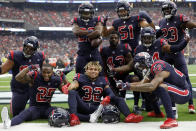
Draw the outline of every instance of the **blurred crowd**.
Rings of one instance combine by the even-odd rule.
[[[11,6],[0,5],[0,19],[7,19],[18,20],[26,22],[34,26],[39,26],[62,27],[68,27],[72,26],[71,22],[73,18],[78,16],[77,9],[69,10],[54,10],[42,8],[32,8],[28,7],[22,8]],[[77,38],[68,37],[56,38],[50,39],[52,38],[43,37],[45,38],[39,38],[40,44],[40,50],[44,51],[48,58],[57,58],[60,56],[67,57],[76,57],[77,47]],[[10,34],[12,35],[0,35],[0,47],[1,57],[6,55],[11,50],[18,50],[22,49],[22,42],[26,36],[20,35]],[[162,17],[160,8],[156,7],[147,7],[140,6],[138,7],[134,7],[131,12],[132,16],[142,10],[146,10],[152,18],[155,25],[158,25],[158,22]],[[98,16],[102,16],[109,15],[108,25],[112,25],[112,21],[117,18],[118,18],[117,14],[114,10],[114,8],[104,8],[100,9],[97,9],[95,15]],[[192,38],[185,52],[188,53],[191,58],[196,58],[196,38]],[[192,8],[184,7],[186,8],[178,7],[178,13],[184,14],[190,18],[194,23],[196,21],[196,17],[194,17],[194,12]],[[0,22],[0,27],[23,27],[23,24],[19,23]],[[104,46],[107,42],[105,39],[103,43]]]
[[[0,6],[0,18],[6,19],[21,20],[22,20],[31,24],[35,26],[41,26],[60,27],[69,27],[71,26],[71,22],[73,18],[78,16],[77,8],[76,10],[69,11],[63,10],[57,11],[53,10],[49,10],[38,8],[26,8],[22,9],[13,7],[5,6]],[[138,14],[138,12],[142,10],[146,10],[152,18],[155,25],[158,25],[158,22],[162,17],[160,8],[156,7],[157,8],[152,7],[148,8],[140,7],[136,7],[132,9],[131,13],[132,15],[137,14]],[[112,21],[117,18],[118,18],[117,13],[113,10],[115,9],[103,9],[101,10],[97,10],[96,13],[97,16],[102,16],[109,15],[109,18],[108,25],[112,25]],[[184,14],[189,17],[192,21],[196,21],[196,18],[194,17],[194,13],[193,9],[189,8],[178,8],[178,12],[180,15],[180,13]],[[3,26],[6,26],[5,24],[1,24],[1,28]],[[22,26],[19,24],[15,26]],[[7,26],[10,26],[9,23]]]

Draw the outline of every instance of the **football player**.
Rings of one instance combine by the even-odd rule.
[[[99,76],[100,71],[101,73],[102,68],[99,63],[100,62],[90,61],[85,67],[85,74],[79,74],[79,73],[75,76],[74,80],[68,88],[69,89],[68,102],[70,110],[70,117],[71,115],[70,125],[72,126],[80,124],[80,121],[84,121],[97,122],[98,119],[104,106],[110,103],[110,102],[117,106],[121,112],[126,117],[124,121],[128,123],[132,122],[135,123],[142,121],[143,117],[139,115],[135,115],[134,113],[130,113],[129,109],[123,98],[115,96],[112,91],[108,84],[107,78],[102,76]],[[101,97],[105,97],[104,98],[101,102]]]
[[[134,54],[134,50],[139,43],[139,38],[141,27],[151,26],[155,29],[154,23],[152,21],[150,17],[147,13],[143,11],[138,14],[140,15],[133,16],[129,15],[131,14],[131,9],[130,4],[126,1],[121,1],[117,3],[116,11],[118,15],[119,18],[113,21],[113,23],[112,25],[108,30],[106,26],[107,19],[105,19],[103,26],[103,36],[107,36],[112,32],[115,30],[116,31],[120,34],[120,38],[121,44],[129,44],[132,50],[132,55]]]
[[[133,63],[133,59],[131,54],[129,45],[127,44],[119,44],[119,37],[117,32],[114,32],[110,34],[109,41],[110,45],[102,48],[100,48],[100,51],[104,65],[104,71],[107,76],[109,79],[110,84],[115,95],[125,98],[126,92],[119,92],[119,90],[120,89],[116,88],[116,84],[115,80],[121,80],[124,82],[130,82],[130,79],[129,72],[131,72],[131,68],[125,72],[121,71],[118,71],[118,68],[125,65],[131,65],[128,67],[132,67]]]
[[[165,129],[175,127],[179,126],[178,125],[172,110],[172,101],[173,101],[178,104],[185,104],[189,99],[191,95],[189,85],[184,74],[166,62],[161,60],[157,60],[153,61],[152,57],[146,52],[139,52],[134,58],[134,67],[138,74],[142,75],[144,79],[140,82],[134,83],[129,83],[123,84],[122,89],[145,92],[150,92],[160,98],[162,102],[166,112],[167,118],[164,123],[160,127],[161,129]]]
[[[40,73],[34,65],[30,65],[26,68],[25,68],[17,74],[15,78],[18,82],[29,85],[31,89],[31,104],[29,108],[24,110],[19,114],[13,117],[11,121],[9,118],[7,106],[2,109],[1,116],[3,123],[4,128],[10,128],[10,126],[12,126],[20,124],[25,121],[35,120],[38,119],[43,118],[47,119],[51,111],[55,108],[50,105],[51,99],[56,89],[59,87],[60,91],[64,84],[62,81],[61,77],[57,76],[58,75],[53,75],[53,68],[50,64],[46,63],[43,63]]]
[[[160,60],[158,59],[164,60],[164,58],[165,54],[170,53],[176,53],[177,51],[181,51],[187,44],[189,41],[190,37],[187,35],[185,36],[185,40],[181,41],[182,42],[177,45],[169,45],[165,39],[164,38],[160,38],[156,39],[156,34],[155,30],[150,27],[146,27],[141,30],[141,45],[138,45],[136,48],[135,52],[136,54],[142,52],[147,52],[152,56],[153,60]],[[148,116],[156,117],[157,116],[162,117],[164,116],[163,113],[161,113],[157,102],[155,100],[154,102],[156,103],[152,103],[153,106],[157,106],[155,107],[154,108],[156,113],[152,112],[150,112],[149,111]],[[145,93],[146,103],[151,103],[152,101],[153,100],[147,98],[149,97],[148,93]],[[174,110],[176,113],[176,119],[177,117],[177,112]],[[142,76],[139,77],[142,78]]]
[[[78,50],[77,54],[78,54],[76,61],[76,73],[84,73],[84,66],[90,61],[98,61],[102,64],[101,58],[100,54],[98,50],[98,46],[100,45],[102,41],[101,34],[103,26],[102,25],[102,19],[100,16],[96,17],[94,17],[94,8],[92,4],[88,3],[82,3],[79,7],[78,9],[79,17],[73,19],[73,26],[72,30],[74,34],[78,37]]]
[[[160,31],[162,35],[167,41],[170,45],[177,45],[182,41],[183,41],[185,33],[184,33],[186,28],[191,29],[195,28],[196,26],[196,24],[190,21],[184,14],[176,15],[177,11],[177,7],[175,3],[171,1],[167,1],[162,4],[162,11],[163,19],[160,20],[159,24],[160,30],[158,31],[159,33],[156,35],[160,36],[160,33],[159,35]],[[192,93],[192,86],[188,75],[188,71],[186,63],[184,56],[182,52],[178,52],[174,53],[166,54],[165,58],[165,62],[166,61],[173,65],[185,75],[190,86],[191,91]],[[193,103],[193,98],[191,97],[189,101],[189,107],[188,105],[189,113],[195,113],[195,111]]]
[[[15,76],[23,69],[29,66],[30,65],[34,65],[38,67],[36,68],[41,68],[43,62],[45,58],[44,53],[42,52],[38,52],[37,50],[39,47],[39,45],[37,37],[33,36],[30,36],[25,39],[23,43],[23,51],[10,51],[7,61],[0,67],[0,74],[4,74],[8,72],[10,70],[12,70],[12,74],[11,87],[12,94],[11,105],[10,105],[13,116],[15,116],[25,109],[26,104],[29,99],[29,88],[28,84],[23,84],[17,81],[16,82]]]

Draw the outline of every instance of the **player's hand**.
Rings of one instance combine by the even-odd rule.
[[[29,70],[38,70],[38,68],[34,65],[30,65],[28,66]]]
[[[126,90],[129,90],[130,88],[130,83],[126,82],[127,83],[123,83],[120,79],[119,81],[116,81],[116,85],[118,89],[119,87],[120,91]]]
[[[187,42],[188,43],[190,39],[190,35],[188,29],[186,29],[185,32],[185,37],[184,38]]]
[[[103,16],[103,26],[106,26],[108,20],[108,16],[106,15],[107,16]]]
[[[64,74],[61,70],[58,70],[54,71],[56,75],[62,78]]]
[[[62,87],[62,91],[64,94],[68,94],[68,88],[70,85],[70,83],[68,83]]]
[[[102,101],[101,104],[105,106],[109,104],[110,102],[110,96],[106,96]]]

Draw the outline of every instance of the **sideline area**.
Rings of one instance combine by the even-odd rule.
[[[49,123],[25,123],[12,127],[8,129],[3,129],[3,126],[1,122],[0,126],[0,131],[28,131],[55,131],[90,131],[88,130],[95,131],[165,131],[164,129],[160,129],[159,126],[164,123],[162,122],[150,122],[132,123],[121,123],[115,124],[93,123],[82,123],[79,125],[72,127],[67,127],[57,128],[51,127],[47,124]],[[181,122],[181,120],[178,124],[180,125],[171,129],[168,130],[177,131],[195,131],[196,129],[196,121],[193,121]]]

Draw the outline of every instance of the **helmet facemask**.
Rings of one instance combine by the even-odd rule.
[[[143,36],[141,36],[141,40],[142,44],[143,45],[148,48],[149,47],[153,44],[155,37],[154,35],[149,35],[151,34],[147,33]]]
[[[123,7],[121,7],[117,9],[117,13],[119,17],[119,18],[124,20],[129,18],[129,11],[128,11]]]
[[[177,9],[177,7],[175,3],[170,1],[163,3],[162,8],[162,13],[163,17],[167,18],[165,19],[170,19],[171,17],[176,15]]]

